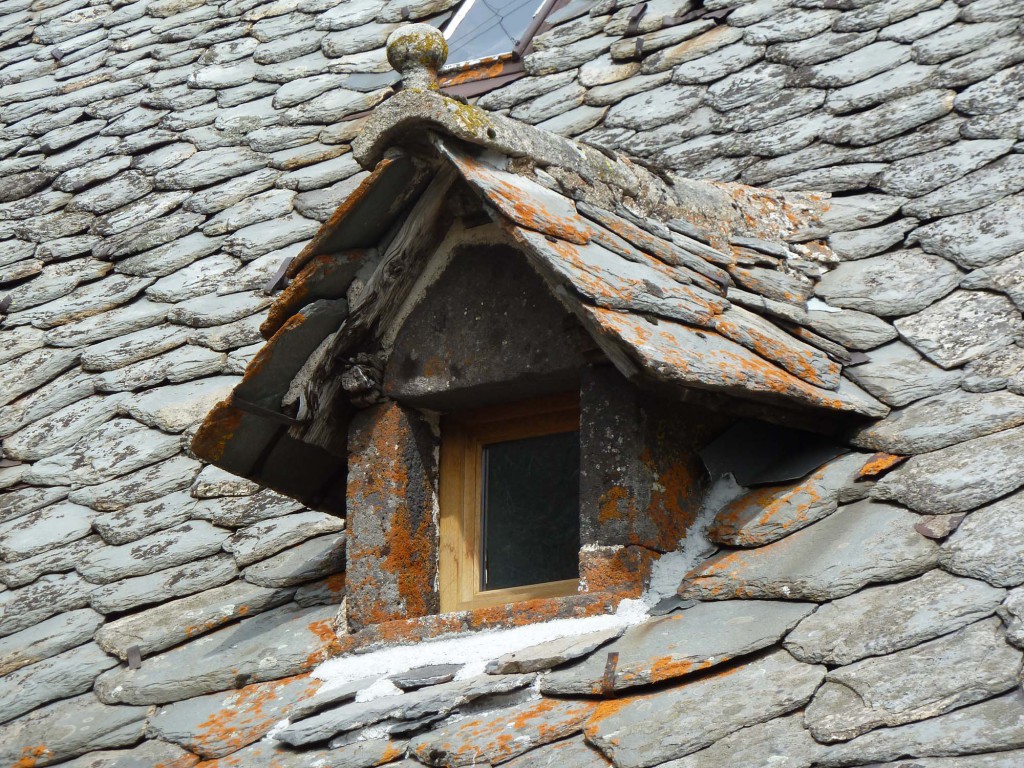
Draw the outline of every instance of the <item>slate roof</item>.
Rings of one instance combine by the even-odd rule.
[[[201,464],[186,449],[198,421],[233,388],[262,341],[258,331],[272,298],[261,291],[286,256],[294,256],[366,176],[347,149],[362,123],[346,120],[390,94],[382,43],[397,22],[441,15],[451,2],[171,0],[122,4],[4,0],[0,5],[0,284],[7,295],[2,333],[0,512],[0,754],[5,765],[174,766],[347,765],[442,763],[467,755],[479,765],[708,765],[837,765],[1005,766],[1020,765],[1024,743],[1020,672],[1024,359],[1020,343],[1022,211],[1020,148],[1024,8],[1007,0],[725,1],[649,3],[631,35],[627,3],[571,1],[524,59],[528,76],[478,99],[480,107],[624,154],[670,175],[834,193],[816,232],[840,262],[820,279],[805,316],[812,331],[868,358],[844,372],[894,412],[849,437],[855,450],[790,487],[751,490],[704,516],[717,551],[681,579],[681,599],[699,601],[620,637],[621,692],[607,701],[585,695],[595,661],[584,660],[533,683],[513,671],[394,698],[371,734],[462,708],[465,719],[435,722],[433,731],[286,752],[258,738],[289,713],[293,742],[318,719],[366,718],[344,702],[325,717],[301,708],[318,684],[305,674],[336,647],[333,622],[343,581],[341,521]],[[125,663],[134,645],[145,659],[137,671]],[[901,465],[874,452],[912,456]]]

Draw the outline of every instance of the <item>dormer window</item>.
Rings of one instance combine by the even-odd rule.
[[[440,595],[442,612],[489,606],[537,598],[576,594],[579,584],[580,516],[580,445],[578,396],[571,394],[464,412],[446,417],[442,423],[440,483]]]

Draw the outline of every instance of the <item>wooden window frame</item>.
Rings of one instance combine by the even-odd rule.
[[[484,445],[579,430],[579,393],[568,393],[453,414],[442,418],[439,490],[440,503],[438,580],[441,613],[488,607],[529,600],[574,595],[579,592],[580,578],[487,591],[481,590],[482,544],[482,454]]]

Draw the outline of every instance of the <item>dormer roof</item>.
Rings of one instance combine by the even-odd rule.
[[[253,463],[265,444],[284,430],[298,442],[330,420],[342,362],[370,337],[382,338],[390,308],[406,300],[417,275],[457,217],[476,216],[490,220],[506,241],[524,254],[551,291],[580,322],[605,354],[630,381],[682,398],[725,397],[784,412],[814,411],[881,418],[889,410],[841,374],[856,356],[807,329],[806,303],[831,258],[827,247],[812,240],[828,195],[773,192],[741,185],[666,179],[624,157],[555,135],[427,89],[403,91],[377,108],[352,148],[358,160],[372,171],[285,270],[291,282],[278,296],[261,329],[267,341],[228,400],[215,409],[195,438],[196,454],[235,473],[267,482]],[[300,452],[323,451],[322,434]],[[451,210],[457,196],[461,210]]]

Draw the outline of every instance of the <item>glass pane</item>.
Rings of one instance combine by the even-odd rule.
[[[449,54],[447,61],[449,65],[510,53],[529,25],[532,18],[542,5],[544,0],[466,0],[473,3],[458,23],[448,40]]]
[[[571,432],[486,445],[483,452],[483,546],[484,563],[483,590],[545,583],[578,577],[579,529],[579,433]]]

